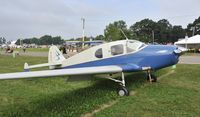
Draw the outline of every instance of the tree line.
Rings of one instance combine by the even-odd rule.
[[[65,42],[64,39],[63,39],[59,36],[53,37],[49,35],[45,35],[39,38],[34,37],[32,38],[22,39],[18,39],[16,43],[18,45],[25,44],[29,44],[44,45],[53,45],[51,44],[55,45],[59,45],[64,43]]]
[[[103,35],[98,35],[95,37],[85,37],[86,42],[87,41],[92,39],[93,40],[97,40],[112,41],[125,39],[125,37],[123,33],[122,34],[122,30],[128,38],[138,40],[144,42],[150,42],[150,44],[153,40],[158,43],[169,43],[169,42],[173,43],[177,41],[178,39],[183,38],[187,35],[189,37],[196,34],[200,34],[200,17],[196,19],[195,18],[194,22],[188,24],[186,29],[185,27],[184,29],[181,25],[174,25],[174,26],[166,19],[162,19],[158,21],[154,21],[150,19],[144,19],[135,23],[129,27],[127,25],[125,21],[121,20],[110,23],[105,27]],[[49,35],[46,35],[39,38],[35,38],[19,39],[18,38],[17,43],[19,46],[21,42],[27,44],[31,44],[33,43],[39,45],[48,45],[55,44],[53,45],[62,44],[66,41],[59,36],[53,37]],[[67,40],[76,40],[81,41],[82,39],[80,36],[79,38],[75,38],[69,39]]]
[[[0,44],[6,44],[6,39],[4,37],[0,37]]]
[[[200,34],[200,17],[196,19],[195,20],[194,22],[187,25],[187,28],[184,29],[182,26],[178,25],[174,25],[174,26],[166,19],[162,19],[158,21],[157,22],[150,19],[144,19],[140,21],[135,23],[128,28],[125,21],[122,20],[116,21],[107,25],[104,31],[104,35],[104,40],[111,41],[125,39],[125,37],[120,29],[125,33],[127,37],[131,39],[136,39],[145,42],[152,42],[153,39],[153,37],[156,42],[161,43],[176,42],[178,39],[183,38],[187,35],[189,37],[196,34]],[[103,35],[99,35],[102,36],[103,36]]]

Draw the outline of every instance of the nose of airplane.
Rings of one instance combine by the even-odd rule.
[[[182,47],[174,46],[172,46],[173,50],[172,48],[173,53],[172,51],[172,56],[173,56],[171,60],[173,61],[173,64],[177,64],[179,60],[179,58],[183,53],[187,51],[187,49]]]
[[[178,45],[174,51],[175,54],[179,55],[179,56],[183,54],[183,53],[188,51],[188,49],[183,47],[178,47]]]

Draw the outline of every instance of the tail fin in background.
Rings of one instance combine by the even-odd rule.
[[[53,46],[50,47],[49,52],[48,59],[48,63],[53,64],[61,63],[64,59],[65,61],[65,58],[61,52],[57,47],[53,45]],[[50,69],[54,69],[55,66],[49,66]]]

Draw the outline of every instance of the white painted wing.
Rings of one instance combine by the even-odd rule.
[[[0,74],[0,80],[7,79],[11,79],[24,78],[28,78],[45,77],[59,76],[72,75],[77,75],[90,74],[94,74],[109,73],[122,72],[122,68],[118,66],[102,66],[100,67],[92,67],[76,68],[65,69],[53,70],[36,71],[28,72],[24,72],[12,73]]]

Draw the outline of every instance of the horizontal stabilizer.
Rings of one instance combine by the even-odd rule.
[[[34,65],[29,66],[28,63],[25,63],[24,65],[24,69],[25,71],[29,71],[29,69],[38,68],[43,67],[56,66],[61,65],[61,63],[47,63]]]

